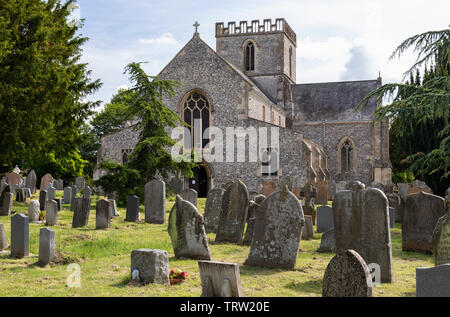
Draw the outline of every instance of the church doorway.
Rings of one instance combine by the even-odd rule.
[[[204,165],[200,165],[200,166],[193,169],[194,177],[190,179],[189,180],[189,188],[196,190],[198,193],[198,197],[201,198],[206,198],[208,193],[209,188],[208,187],[208,172]]]

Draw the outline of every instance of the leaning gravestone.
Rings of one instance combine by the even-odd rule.
[[[47,200],[45,204],[46,218],[46,225],[49,226],[53,226],[57,225],[58,217],[58,206],[56,201],[54,200]]]
[[[416,268],[416,297],[450,297],[450,263],[441,265],[429,268]]]
[[[355,184],[353,191],[348,190],[337,193],[333,202],[334,226],[337,252],[342,252],[349,249],[354,250],[360,254],[367,263],[377,263],[381,269],[381,282],[389,284],[392,280],[393,271],[392,264],[392,251],[389,221],[388,201],[386,196],[381,190],[372,188],[363,191],[358,184]]]
[[[166,285],[170,285],[169,274],[169,257],[167,251],[162,250],[146,249],[140,249],[131,251],[131,273],[137,270],[140,282],[147,284],[148,283],[154,283]]]
[[[90,212],[90,206],[91,200],[88,198],[83,198],[79,197],[81,198],[76,198],[73,200],[74,204],[74,212],[72,224],[72,228],[74,228],[83,227],[88,225],[89,216]]]
[[[36,191],[36,189],[37,177],[34,170],[32,170],[27,176],[26,180],[25,181],[25,187],[30,189],[33,195]]]
[[[433,251],[435,264],[436,266],[450,263],[450,210],[446,215],[439,219],[433,234]]]
[[[29,256],[29,218],[22,214],[15,214],[11,219],[11,257],[16,258],[21,258]]]
[[[127,205],[126,216],[125,221],[133,222],[137,222],[139,219],[139,212],[140,200],[138,196],[131,196],[128,198]]]
[[[66,187],[64,188],[63,203],[66,204],[70,204],[72,199],[72,188],[70,187]]]
[[[302,231],[301,238],[303,240],[309,240],[313,239],[313,235],[314,235],[313,229],[312,216],[305,215],[304,217],[305,219],[305,224]]]
[[[39,196],[39,200],[40,206],[41,211],[44,211],[45,209],[45,203],[47,199],[47,191],[45,190],[40,190]]]
[[[52,174],[45,174],[41,179],[40,190],[44,190],[46,189],[48,184],[53,184],[54,179],[53,178],[51,175]]]
[[[165,224],[166,202],[166,195],[165,182],[158,180],[154,180],[149,182],[145,185],[145,222],[155,224]]]
[[[96,205],[96,229],[106,229],[110,227],[110,222],[111,218],[110,213],[110,202],[107,200],[103,199],[103,200],[98,201]],[[85,199],[87,198],[82,198]]]
[[[29,221],[32,222],[39,222],[40,218],[40,205],[39,201],[35,200],[31,200],[29,205],[28,212]]]
[[[168,230],[176,258],[185,258],[209,260],[211,259],[211,255],[203,223],[203,218],[199,213],[196,207],[191,203],[182,199],[178,194],[176,200],[176,201],[170,213],[169,218]]]
[[[0,212],[0,216],[10,216],[12,211],[13,201],[13,193],[4,191],[2,194],[2,200],[1,198],[2,203]]]
[[[54,260],[55,244],[55,231],[52,230],[48,228],[42,228],[41,230],[40,228],[39,249],[39,263],[43,265],[45,265],[53,261]]]
[[[225,191],[223,188],[218,187],[209,191],[206,201],[204,212],[205,229],[207,233],[216,233],[218,225],[219,217],[222,204],[222,201]]]
[[[336,255],[327,266],[323,280],[323,297],[372,297],[372,278],[368,267],[365,261],[358,253],[353,250],[347,250]]]
[[[75,181],[75,185],[81,190],[81,189],[85,188],[86,184],[84,177],[80,176],[76,177]]]
[[[249,196],[247,188],[242,181],[238,180],[226,189],[223,197],[217,232],[215,242],[228,242],[241,244],[243,240],[249,202]]]
[[[202,284],[202,297],[243,297],[243,291],[241,283],[240,273],[238,264],[234,263],[229,263],[206,261],[198,261],[201,282]]]
[[[249,205],[248,210],[247,225],[243,242],[243,245],[248,245],[250,246],[253,238],[255,223],[256,225],[256,220],[257,216],[256,216],[258,208],[261,206],[252,200]]]
[[[317,233],[321,233],[326,232],[331,229],[334,228],[334,220],[333,211],[332,207],[325,205],[326,206],[322,206],[318,207],[317,212]]]
[[[1,222],[0,224],[0,251],[2,251],[8,248],[9,246],[7,240],[6,233],[4,227],[4,226]]]
[[[336,250],[336,246],[334,233],[334,229],[332,229],[322,234],[322,236],[320,246],[318,251],[321,252],[335,252]]]
[[[300,203],[293,193],[291,193],[286,186],[283,191],[278,191],[272,194],[264,200],[258,211],[249,256],[244,265],[264,267],[290,269],[294,269],[295,267],[300,241],[300,237],[305,220]]]
[[[421,193],[407,196],[404,210],[403,210],[402,235],[402,251],[419,251],[432,252],[432,236],[439,219],[444,216],[446,212],[444,199],[438,196],[422,192]]]
[[[277,190],[278,187],[276,183],[272,181],[270,181],[265,183],[264,182],[263,187],[262,194],[266,196],[266,197],[268,196]]]
[[[183,199],[184,200],[191,202],[193,205],[197,207],[198,193],[194,189],[190,189],[190,188],[182,191],[181,196]]]

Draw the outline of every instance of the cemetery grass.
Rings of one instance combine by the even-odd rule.
[[[72,214],[69,210],[69,205],[63,205],[63,210],[58,215],[58,225],[51,228],[56,231],[55,262],[42,268],[38,263],[39,241],[39,230],[46,225],[30,223],[30,256],[23,259],[11,259],[9,249],[0,254],[0,296],[11,297],[34,296],[47,297],[59,296],[66,297],[110,297],[121,296],[154,297],[160,296],[169,297],[198,297],[201,293],[201,284],[197,261],[188,259],[175,259],[167,228],[167,220],[165,225],[146,224],[142,221],[138,223],[125,222],[125,209],[117,208],[121,215],[112,220],[110,230],[95,230],[95,202],[102,197],[93,196],[88,228],[71,229]],[[230,244],[215,244],[215,234],[208,234],[208,238],[213,260],[239,263],[244,294],[248,297],[298,297],[321,296],[323,276],[327,265],[334,254],[316,252],[319,247],[321,234],[316,233],[313,240],[301,242],[300,249],[295,270],[291,271],[243,266],[249,252],[249,247]],[[130,251],[140,248],[164,249],[169,253],[169,263],[171,270],[179,268],[188,273],[188,279],[179,285],[167,286],[152,284],[142,286],[130,282]],[[415,296],[415,267],[433,267],[431,255],[401,251],[401,226],[398,223],[392,231],[394,282],[374,288],[374,296]],[[79,263],[81,270],[81,288],[68,288],[67,281],[71,274],[67,269],[70,263]],[[29,200],[25,203],[14,202],[12,211],[27,214]],[[4,223],[8,241],[10,244],[10,217],[0,217],[0,223]],[[199,199],[199,211],[203,213],[206,199]],[[174,203],[170,198],[167,202],[167,216]],[[145,218],[141,204],[141,219]],[[38,199],[38,193],[31,199]],[[63,195],[58,191],[58,198]]]

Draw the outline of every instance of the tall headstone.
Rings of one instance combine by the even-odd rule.
[[[52,174],[45,174],[41,179],[40,190],[46,190],[48,184],[53,184],[54,179],[53,178],[51,175]]]
[[[21,258],[25,257],[29,255],[29,218],[22,214],[15,214],[11,219],[11,257],[16,258]]]
[[[146,249],[139,249],[131,251],[131,273],[137,270],[140,282],[145,283],[154,283],[166,285],[170,285],[169,274],[169,257],[167,251],[162,250]]]
[[[429,268],[416,268],[416,297],[450,297],[450,263],[445,264]]]
[[[84,177],[80,176],[78,176],[77,178],[76,176],[75,182],[75,186],[76,184],[77,188],[81,190],[81,189],[85,188],[86,184]]]
[[[308,215],[312,217],[313,225],[316,223],[316,216],[317,212],[315,208],[315,201],[317,190],[311,183],[307,183],[302,189],[301,194],[300,192],[300,197],[303,198],[302,202],[302,206],[304,213],[304,215]]]
[[[83,192],[83,197],[85,198],[89,198],[91,197],[91,193],[92,191],[90,187],[89,186],[85,186]]]
[[[418,194],[408,195],[405,202],[405,207],[403,211],[402,234],[402,251],[419,251],[432,252],[432,236],[439,219],[444,216],[446,212],[444,199],[438,196],[422,192]]]
[[[305,216],[305,224],[303,227],[301,238],[303,240],[309,240],[313,239],[314,233],[313,229],[312,216],[306,215]]]
[[[73,199],[74,205],[74,212],[72,224],[72,228],[84,227],[88,225],[90,211],[90,207],[91,201],[89,198],[82,198],[81,197]]]
[[[323,233],[328,231],[329,230],[334,228],[334,220],[333,211],[332,207],[325,205],[323,206],[319,206],[317,209],[317,233]]]
[[[104,199],[103,200],[99,200],[96,204],[96,229],[106,229],[110,227],[110,222],[111,218],[110,213],[110,203],[108,200]],[[87,198],[82,198],[85,199]]]
[[[202,281],[202,297],[244,297],[243,292],[240,275],[239,265],[235,263],[229,263],[206,261],[198,261],[201,283]]]
[[[173,191],[175,195],[180,195],[183,190],[183,181],[176,177],[174,177],[169,180],[169,185],[172,190]]]
[[[247,188],[242,181],[238,180],[226,189],[222,201],[222,206],[220,214],[217,232],[215,242],[221,242],[242,243],[244,237],[244,233],[247,216],[249,201],[249,196]]]
[[[450,263],[450,210],[448,213],[439,219],[433,234],[433,243],[432,241],[433,248],[434,260],[436,266]]]
[[[253,201],[251,201],[248,208],[247,224],[244,238],[243,243],[243,245],[251,245],[253,237],[255,225],[256,224],[257,212],[260,205]]]
[[[54,260],[55,244],[55,231],[52,230],[48,228],[42,228],[41,230],[40,228],[39,247],[39,261],[42,265],[46,265]]]
[[[125,221],[133,222],[137,222],[139,219],[139,212],[140,200],[138,196],[131,196],[128,198],[127,205],[126,216]]]
[[[388,199],[390,208],[391,207],[394,208],[395,212],[395,222],[401,222],[402,217],[401,212],[400,204],[401,204],[401,196],[395,193],[387,193],[386,195]]]
[[[39,200],[40,206],[41,211],[44,211],[45,209],[45,203],[47,199],[47,191],[45,190],[40,190],[39,196]]]
[[[75,209],[75,202],[76,204],[75,198],[77,198],[78,190],[77,186],[76,185],[72,185],[71,188],[72,195],[70,209],[72,211],[76,210]]]
[[[47,189],[46,201],[47,200],[55,200],[56,198],[56,188],[52,186]]]
[[[38,200],[31,200],[28,209],[28,213],[29,221],[32,222],[39,222],[40,218],[40,204]]]
[[[218,187],[209,191],[206,201],[204,212],[205,229],[207,233],[216,233],[218,225],[221,207],[222,205],[222,201],[225,191],[223,188]]]
[[[72,188],[70,187],[66,187],[64,188],[63,203],[66,204],[70,204],[72,199]]]
[[[274,192],[278,189],[278,187],[276,183],[272,181],[271,181],[263,183],[263,187],[262,194],[266,196],[266,197],[273,193]]]
[[[16,191],[16,201],[19,202],[26,202],[26,198],[24,190],[21,188],[16,188],[15,193]]]
[[[54,200],[47,200],[45,204],[46,225],[49,226],[53,226],[57,225],[58,217],[58,206],[56,201]]]
[[[2,202],[0,212],[0,216],[10,216],[12,211],[13,201],[13,193],[4,191],[1,196],[2,197],[1,202]]]
[[[257,215],[255,227],[249,255],[245,263],[246,265],[264,267],[290,269],[294,269],[295,267],[300,241],[300,237],[305,220],[300,203],[293,193],[291,193],[286,186],[283,191],[278,191],[267,197],[259,208]]]
[[[323,288],[322,297],[372,297],[372,278],[368,267],[365,261],[358,253],[353,250],[347,250],[336,255],[327,266],[323,280]]]
[[[188,201],[184,200],[178,195],[177,196],[176,201],[170,213],[169,218],[168,230],[176,258],[185,258],[209,260],[211,259],[211,255],[204,227],[203,218],[199,213],[196,207]]]
[[[329,186],[327,182],[325,181],[321,181],[317,183],[317,192],[316,203],[319,204],[328,204],[329,197],[328,196],[328,188]]]
[[[145,223],[161,224],[165,224],[166,202],[166,192],[165,183],[160,180],[155,180],[148,182],[145,186]]]
[[[389,207],[389,220],[390,228],[394,228],[395,226],[395,209],[391,207]]]
[[[8,174],[8,184],[10,187],[12,191],[15,187],[15,185],[20,185],[21,179],[20,175],[14,172],[12,172]]]
[[[184,200],[191,202],[193,205],[197,207],[198,195],[197,191],[189,188],[182,191],[181,196],[183,199]]]
[[[5,230],[4,225],[5,224],[0,223],[0,251],[2,251],[8,248],[9,246],[7,239]]]
[[[36,188],[37,178],[36,174],[34,170],[32,170],[27,176],[27,177],[25,181],[25,187],[30,189],[33,195],[36,191]]]

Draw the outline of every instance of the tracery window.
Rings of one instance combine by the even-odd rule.
[[[352,143],[350,140],[345,140],[341,147],[341,170],[343,173],[347,172],[351,172],[353,169],[353,151],[354,151]]]
[[[292,56],[293,52],[292,49],[292,45],[289,49],[289,76],[292,77]]]
[[[209,137],[204,138],[204,134],[205,130],[209,128],[210,124],[210,106],[208,101],[206,97],[202,94],[196,91],[188,96],[185,101],[183,110],[184,120],[190,127],[191,132],[191,136],[190,140],[185,140],[185,147],[192,148],[194,144],[201,143],[204,149],[209,142]],[[200,140],[194,140],[195,136],[194,131],[196,127],[200,132],[201,130]]]
[[[126,164],[128,162],[128,158],[129,156],[133,151],[133,149],[122,149],[121,152],[122,164]]]
[[[245,49],[245,70],[248,71],[254,71],[255,69],[255,47],[253,43],[252,42],[248,42]]]

